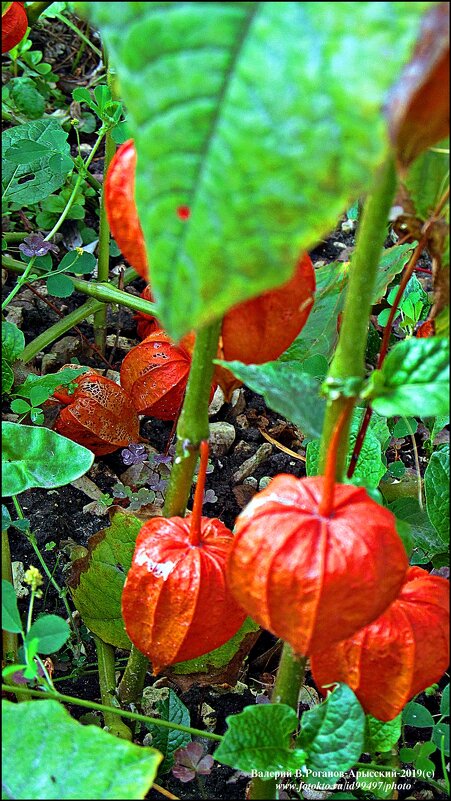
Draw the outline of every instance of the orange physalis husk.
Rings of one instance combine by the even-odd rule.
[[[148,336],[139,344],[131,349],[124,359],[120,371],[121,385],[130,397],[138,413],[164,420],[174,420],[181,408],[191,365],[191,356],[188,348],[192,348],[193,336],[188,335],[179,346],[175,345],[160,328]]]
[[[168,665],[198,657],[224,644],[239,630],[246,616],[231,595],[226,585],[225,574],[226,562],[234,536],[220,520],[201,517],[206,468],[208,460],[208,446],[206,442],[201,454],[201,466],[192,515],[186,518],[153,518],[144,525],[138,536],[131,568],[127,576],[122,597],[122,613],[127,633],[134,645],[151,660],[155,674]]]
[[[221,333],[221,353],[220,357],[228,361],[236,360],[249,364],[258,364],[277,359],[288,347],[304,327],[313,305],[315,286],[315,273],[310,257],[305,253],[300,257],[293,277],[282,286],[268,291],[259,296],[238,305],[229,310],[224,317]],[[223,390],[226,400],[230,398],[233,390],[242,384],[229,371],[218,365],[215,375],[217,381]]]
[[[137,323],[137,335],[142,340],[156,331],[161,330],[161,325],[155,316],[138,311],[134,316]],[[150,286],[148,284],[141,294],[141,297],[146,300],[153,303],[154,301]]]
[[[137,156],[133,140],[128,140],[119,147],[109,166],[105,182],[105,207],[111,232],[124,257],[144,280],[149,281],[149,269],[144,238],[135,202],[135,179]]]
[[[18,44],[24,38],[28,25],[28,21],[23,2],[13,2],[7,10],[2,16],[2,53],[6,53]]]
[[[290,644],[296,653],[306,655],[347,637],[378,617],[395,598],[402,584],[408,565],[405,549],[396,531],[394,515],[371,499],[365,490],[351,485],[336,484],[329,514],[323,515],[319,511],[324,489],[324,477],[300,478],[282,474],[273,479],[268,487],[254,497],[236,521],[235,536],[229,559],[227,574],[230,590],[239,603],[256,622]]]
[[[359,631],[350,638],[312,656],[311,665],[314,678],[319,689],[325,694],[324,686],[338,681],[348,684],[357,696],[365,711],[381,721],[388,721],[396,717],[412,697],[440,679],[449,664],[449,582],[418,567],[410,567],[398,596],[384,613],[372,623]]]
[[[59,414],[54,425],[55,431],[88,448],[98,456],[105,455],[139,440],[139,422],[136,410],[124,390],[113,381],[94,372],[88,372],[75,379],[77,386],[72,396],[63,387],[55,391],[54,397],[67,405]]]

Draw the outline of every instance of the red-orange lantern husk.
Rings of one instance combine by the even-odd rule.
[[[98,456],[105,455],[139,440],[139,422],[136,410],[124,390],[113,381],[94,372],[88,372],[75,379],[77,387],[71,396],[64,387],[54,392],[54,398],[68,405],[60,411],[54,426],[55,431],[88,448]]]
[[[105,182],[105,207],[112,235],[125,258],[145,281],[149,281],[149,269],[143,233],[139,219],[135,202],[135,178],[137,158],[133,140],[128,140],[119,147],[109,166]]]
[[[295,273],[289,281],[280,287],[266,292],[259,296],[234,307],[227,312],[223,321],[221,333],[221,357],[229,361],[238,360],[248,364],[258,364],[277,359],[288,347],[304,327],[313,305],[315,286],[315,273],[310,257],[305,252],[299,259]],[[217,366],[215,376],[227,400],[236,387],[242,383],[224,368]]]
[[[397,716],[412,697],[440,679],[449,664],[449,582],[418,567],[411,567],[408,571],[403,585],[397,598],[377,620],[359,631],[352,637],[312,656],[311,665],[315,681],[320,690],[325,694],[324,686],[336,682],[344,682],[353,689],[365,711],[381,721],[388,721]]]
[[[136,409],[140,413],[164,420],[173,420],[178,415],[183,401],[191,363],[191,355],[187,349],[194,338],[189,335],[177,347],[161,329],[145,338],[141,343],[131,349],[123,361],[120,371],[121,385],[130,397]]]
[[[379,616],[395,598],[401,586],[408,564],[404,547],[396,531],[394,515],[371,499],[364,489],[350,485],[336,484],[329,516],[322,516],[319,511],[324,485],[323,477],[301,479],[282,474],[273,479],[266,489],[255,496],[237,519],[234,540],[228,564],[228,581],[231,592],[239,603],[257,623],[288,642],[296,653],[306,655],[347,637]]]
[[[17,45],[23,38],[26,32],[28,26],[28,22],[23,2],[13,2],[2,17],[2,53],[7,52]]]
[[[225,582],[225,567],[233,536],[220,520],[203,517],[201,521],[201,538],[197,547],[190,543],[190,518],[168,518],[154,518],[144,525],[138,537],[131,568],[127,576],[122,598],[122,611],[127,633],[131,640],[151,661],[155,674],[161,667],[200,656],[224,644],[239,630],[246,616],[231,595]]]
[[[151,334],[161,329],[161,325],[155,316],[139,311],[134,315],[137,325],[137,335],[142,340]],[[149,284],[141,293],[141,297],[146,300],[153,303],[154,299]]]

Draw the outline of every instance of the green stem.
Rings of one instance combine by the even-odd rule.
[[[60,320],[45,331],[26,346],[20,357],[25,364],[35,358],[37,354],[62,336],[69,330],[87,318],[103,305],[100,301],[90,300]]]
[[[303,656],[295,654],[288,643],[284,643],[280,662],[272,693],[271,701],[274,703],[281,703],[289,705],[297,712],[300,689],[304,679],[307,658]]]
[[[146,674],[149,668],[149,660],[132,644],[131,652],[120,683],[118,689],[119,699],[124,706],[132,703],[136,704],[140,702]]]
[[[115,655],[113,646],[106,643],[97,636],[93,635],[96,648],[98,665],[99,681],[102,704],[107,708],[115,706],[115,697],[114,692],[116,684],[115,677]],[[132,740],[132,733],[129,727],[124,724],[123,721],[109,709],[103,713],[105,725],[112,734],[122,739],[128,740]]]
[[[387,231],[387,221],[396,188],[396,176],[393,157],[390,155],[376,176],[373,190],[366,200],[351,266],[338,344],[329,371],[328,380],[340,382],[350,378],[363,379],[365,372],[365,354],[369,319],[379,261]],[[336,424],[348,400],[343,394],[328,402],[320,446],[320,468],[324,467],[329,442]],[[337,460],[337,479],[340,480],[344,472],[348,447],[350,418],[342,433]]]
[[[192,484],[193,476],[199,453],[200,444],[204,439],[209,440],[208,408],[214,369],[213,360],[216,356],[221,325],[221,319],[197,331],[189,378],[184,401],[177,428],[177,442],[176,457],[171,473],[164,509],[165,517],[184,516]]]
[[[122,305],[134,311],[140,311],[146,314],[156,316],[156,308],[154,304],[142,298],[131,295],[116,288],[113,283],[103,284],[96,284],[68,275],[74,286],[74,289],[95,299],[106,303],[110,303]],[[5,255],[2,259],[2,266],[14,272],[20,273],[24,273],[26,269],[22,263]],[[124,284],[130,283],[130,281],[137,277],[137,273],[130,268],[125,271]],[[47,277],[47,273],[39,274],[39,279]]]
[[[214,740],[220,742],[224,738],[220,735],[160,719],[154,718],[113,707],[108,707],[102,704],[55,692],[45,692],[24,688],[20,688],[20,692],[31,697],[37,697],[43,699],[47,699],[52,698],[62,703],[71,704],[103,712],[108,712],[128,719],[159,726],[163,728],[185,732],[202,738]],[[2,691],[11,692],[11,686],[2,683]]]
[[[271,698],[271,703],[282,703],[291,706],[297,714],[300,689],[304,679],[307,658],[294,653],[290,645],[285,642],[283,648],[280,662]],[[253,801],[260,801],[260,799],[277,799],[276,778],[264,779],[256,777],[251,781],[248,791],[247,797]]]
[[[36,22],[39,17],[48,7],[52,5],[53,0],[50,0],[50,2],[35,2],[33,3],[25,9],[27,15],[28,23],[30,27]]]
[[[66,593],[58,584],[54,578],[41,554],[34,535],[28,526],[24,532],[24,533],[33,549],[42,568],[58,594],[65,607],[69,622],[79,642],[79,634],[77,628],[73,625],[72,613],[66,597]],[[13,494],[12,499],[19,518],[21,520],[25,519],[21,506],[16,496]]]
[[[110,229],[105,206],[105,193],[106,177],[109,166],[116,150],[116,145],[112,137],[111,130],[108,130],[105,139],[105,153],[103,175],[103,186],[100,207],[98,258],[98,272],[97,283],[108,282],[110,263]],[[105,351],[107,328],[107,305],[103,305],[94,315],[94,340],[101,353],[104,355]],[[114,100],[112,86],[111,73],[108,64],[108,60],[105,53],[104,61],[106,68],[107,82]]]
[[[102,53],[100,49],[96,47],[82,31],[73,23],[67,18],[63,15],[59,13],[55,15],[58,20],[63,23],[75,33],[83,42],[89,46],[96,55],[100,58],[102,58]]]
[[[9,632],[3,629],[2,633],[3,653],[3,659],[8,663],[14,663],[18,661],[17,653],[18,647],[18,642],[17,633]],[[8,532],[5,528],[2,532],[2,579],[7,581],[13,585],[13,581],[9,540]]]

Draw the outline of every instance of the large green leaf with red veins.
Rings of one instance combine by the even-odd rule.
[[[338,215],[371,187],[374,173],[387,154],[388,136],[382,110],[388,91],[411,55],[422,15],[431,3],[385,2],[156,2],[108,3],[93,2],[75,4],[98,26],[118,75],[121,95],[128,110],[128,123],[137,148],[136,199],[149,256],[152,286],[163,325],[173,339],[223,314],[230,306],[289,280],[301,251],[312,246],[335,225]],[[182,205],[191,208],[190,219],[180,219],[176,210]]]

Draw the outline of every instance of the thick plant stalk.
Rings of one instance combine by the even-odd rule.
[[[191,367],[184,401],[177,429],[177,445],[176,456],[172,470],[164,508],[165,517],[184,516],[197,460],[201,441],[209,438],[208,410],[211,387],[214,369],[213,360],[216,356],[218,347],[221,319],[197,331]]]
[[[105,136],[105,152],[103,176],[103,184],[100,208],[99,236],[98,255],[98,282],[108,282],[110,257],[109,253],[110,241],[110,229],[106,212],[105,203],[105,178],[111,161],[115,153],[116,147],[111,130],[108,130]],[[95,312],[94,319],[94,339],[97,346],[103,355],[105,352],[107,325],[107,306],[103,305]],[[113,97],[111,74],[106,55],[104,53],[104,61],[107,71],[107,84],[110,89]]]
[[[208,408],[214,368],[213,361],[217,353],[221,323],[221,319],[197,331],[188,383],[184,401],[177,428],[177,445],[176,456],[172,469],[163,512],[165,517],[184,516],[201,443],[209,438]],[[130,698],[136,703],[141,696],[146,672],[148,668],[148,659],[133,646],[120,686],[121,699]]]
[[[106,707],[114,706],[115,672],[115,665],[114,650],[113,646],[104,642],[98,636],[93,635],[96,648],[99,673],[99,681],[102,704]],[[104,710],[103,715],[105,724],[110,732],[121,739],[132,740],[132,733],[128,726],[116,715]]]
[[[338,344],[329,370],[328,379],[338,383],[351,379],[363,379],[365,368],[365,353],[369,319],[378,264],[386,235],[386,225],[396,186],[396,177],[393,157],[390,155],[377,175],[373,191],[367,198],[352,262]],[[343,474],[348,447],[350,419],[356,398],[348,394],[339,395],[328,403],[320,446],[320,465],[322,471],[326,470],[330,485],[332,477],[331,472],[334,467],[335,480],[340,480]],[[297,709],[297,703],[305,669],[305,657],[294,655],[288,643],[284,643],[272,698],[272,702],[288,704]],[[248,798],[253,799],[277,799],[275,779],[267,780],[255,779],[251,782]],[[329,493],[324,500],[324,512],[330,509],[331,498]]]
[[[154,304],[142,298],[131,295],[118,289],[113,282],[106,284],[96,284],[68,275],[67,277],[72,281],[75,290],[80,292],[105,303],[114,303],[125,306],[135,311],[140,311],[146,314],[157,316],[156,308]],[[26,268],[24,264],[10,257],[6,256],[2,258],[2,266],[14,272],[23,274]],[[124,277],[124,285],[128,284],[137,277],[137,273],[131,268],[127,268]],[[46,277],[45,273],[42,277]]]
[[[118,695],[122,704],[126,705],[131,703],[136,704],[140,702],[146,674],[150,666],[149,660],[132,644],[130,655],[120,683],[118,689]]]
[[[2,630],[3,658],[6,663],[15,663],[19,660],[17,656],[18,642],[17,633]],[[7,528],[2,531],[2,580],[6,580],[13,585],[13,580],[11,562],[11,557],[8,533]]]
[[[367,198],[364,209],[351,266],[338,344],[330,367],[327,380],[339,384],[349,379],[363,379],[365,371],[365,354],[369,319],[378,265],[387,231],[387,221],[394,196],[396,185],[396,176],[393,156],[390,154],[376,176],[373,190]],[[347,399],[338,389],[338,396],[328,402],[320,447],[320,469],[324,468],[329,440]],[[350,420],[342,434],[338,456],[336,476],[338,480],[343,476],[348,448]]]

